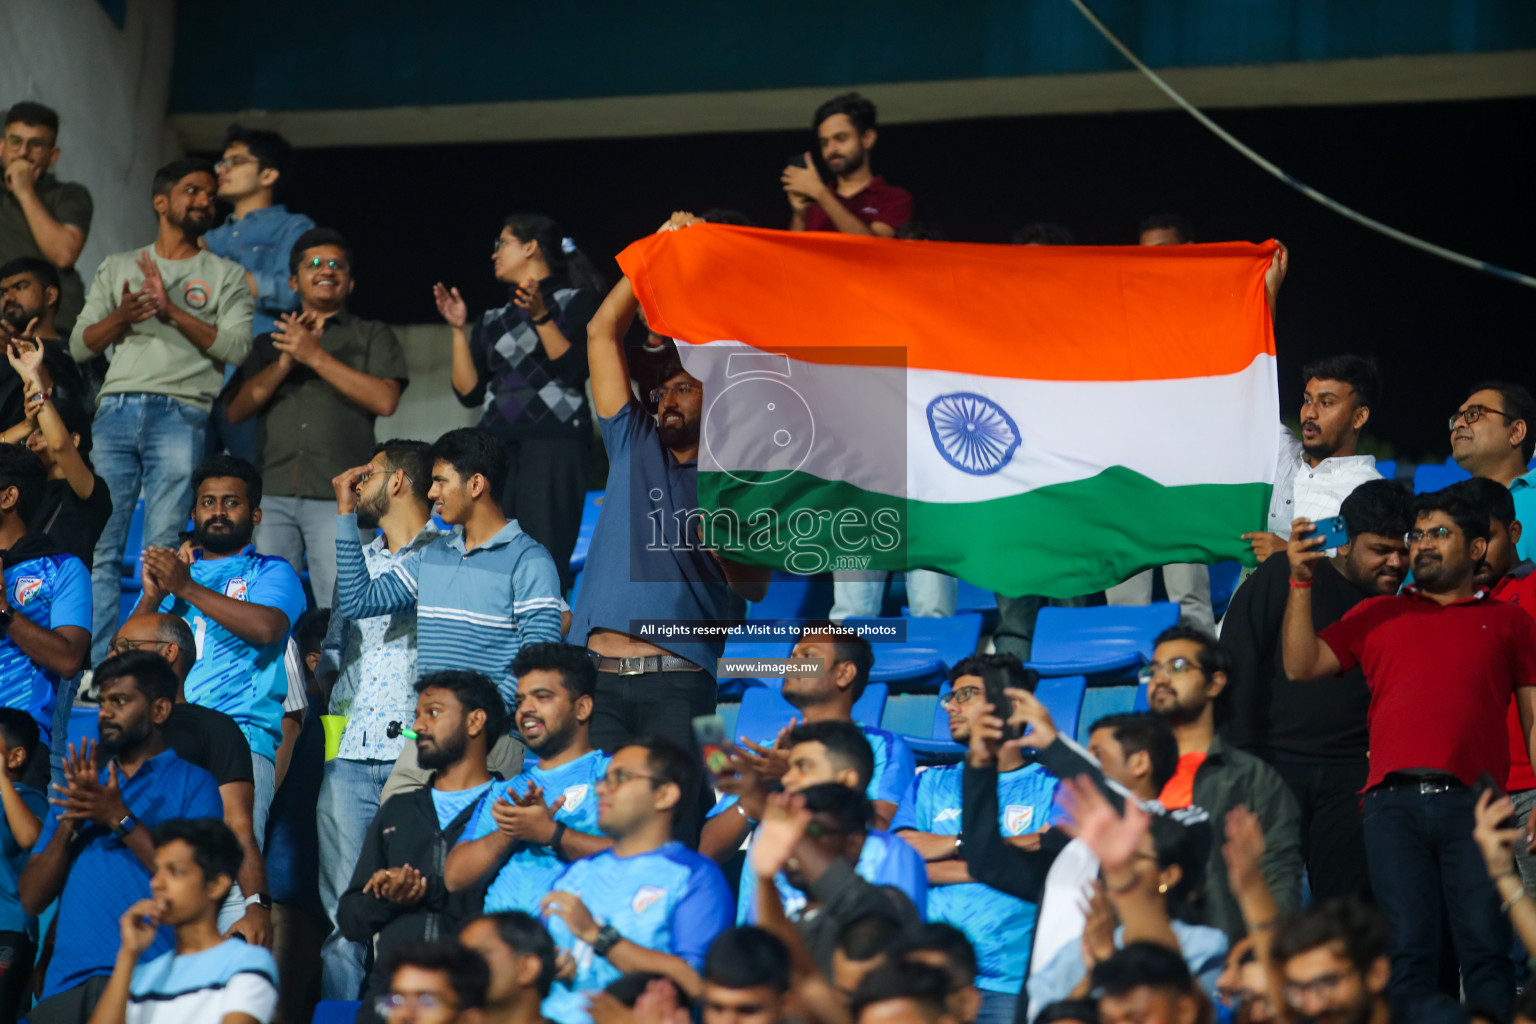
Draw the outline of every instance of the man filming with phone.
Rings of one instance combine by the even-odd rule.
[[[791,157],[780,178],[792,210],[790,231],[830,231],[890,238],[912,219],[913,201],[908,191],[888,184],[871,170],[869,154],[877,139],[875,104],[853,91],[829,100],[816,110],[813,120],[822,163],[833,173],[833,183],[827,184],[810,152]]]
[[[1442,922],[1448,920],[1467,1001],[1506,1016],[1513,1011],[1514,985],[1510,927],[1472,836],[1474,817],[1473,783],[1483,773],[1505,780],[1511,767],[1509,745],[1501,739],[1512,694],[1517,703],[1529,755],[1531,726],[1536,716],[1536,625],[1525,611],[1498,600],[1474,579],[1489,546],[1490,516],[1453,488],[1416,497],[1414,526],[1407,535],[1415,583],[1398,594],[1367,599],[1319,634],[1312,620],[1313,564],[1323,557],[1321,536],[1308,536],[1310,520],[1296,519],[1288,548],[1291,582],[1283,629],[1283,663],[1289,679],[1316,680],[1362,666],[1371,693],[1368,776],[1363,802],[1366,858],[1375,899],[1389,925],[1393,997],[1412,997],[1437,991]],[[1435,880],[1436,891],[1426,891],[1426,880]]]

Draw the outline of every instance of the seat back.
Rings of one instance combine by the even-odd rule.
[[[1088,660],[1097,657],[1139,652],[1143,658],[1150,659],[1157,634],[1179,622],[1179,606],[1169,601],[1140,606],[1104,606],[1080,608],[1045,607],[1039,611],[1031,657],[1032,662],[1042,664]]]
[[[1413,480],[1414,492],[1418,494],[1433,492],[1471,477],[1469,473],[1453,462],[1442,465],[1422,464],[1415,468]]]
[[[777,689],[766,687],[750,687],[743,694],[734,732],[738,740],[745,738],[762,745],[771,745],[781,730],[793,719],[799,717],[799,712],[783,698]],[[870,683],[852,709],[853,720],[861,724],[879,727],[888,696],[888,689],[884,684]]]

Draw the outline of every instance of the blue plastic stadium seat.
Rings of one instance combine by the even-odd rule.
[[[1212,608],[1215,620],[1219,622],[1224,614],[1239,583],[1243,564],[1236,561],[1226,561],[1209,566],[1209,576]]]
[[[883,641],[878,633],[871,637],[875,659],[871,680],[906,687],[935,684],[959,661],[975,653],[981,635],[982,617],[979,612],[968,612],[945,618],[846,619],[844,626],[886,626],[905,630],[905,642]]]
[[[73,743],[78,751],[83,740],[88,739],[94,741],[99,738],[98,727],[98,710],[96,704],[76,705],[71,710],[68,721],[66,742]]]
[[[1470,477],[1469,473],[1453,462],[1442,465],[1422,464],[1415,469],[1413,480],[1414,492],[1418,494],[1436,491]]]
[[[125,541],[123,558],[121,566],[121,574],[126,578],[132,578],[137,581],[140,575],[141,554],[144,543],[145,499],[141,498],[136,503],[135,508],[130,520],[129,532]]]
[[[960,612],[974,611],[979,612],[995,611],[997,607],[996,595],[993,591],[985,590],[961,579],[958,584],[958,590],[956,610]]]
[[[1144,683],[1139,683],[1136,689],[1135,698],[1132,710],[1136,712],[1144,712],[1150,710],[1149,699],[1148,684]]]
[[[587,491],[585,497],[576,544],[570,559],[569,566],[572,573],[580,573],[584,567],[592,537],[603,500],[604,491]]]
[[[1082,676],[1042,678],[1035,692],[1037,697],[1046,708],[1060,733],[1070,737],[1075,737],[1087,687],[1086,678]],[[953,686],[947,680],[941,687],[933,714],[930,734],[926,736],[907,735],[903,737],[917,755],[930,757],[951,757],[963,754],[964,748],[950,739],[948,712],[944,703]]]
[[[1376,464],[1376,468],[1383,478],[1390,480],[1395,479],[1397,471],[1397,464],[1396,460],[1377,460]]]
[[[1141,606],[1104,606],[1080,608],[1045,607],[1039,610],[1030,666],[1045,676],[1091,675],[1135,669],[1150,659],[1156,635],[1179,622],[1179,606],[1169,601]]]
[[[312,1020],[313,1024],[353,1024],[362,1005],[360,1001],[324,1000],[318,1003]]]
[[[782,659],[788,657],[793,645],[787,641],[771,641],[767,642],[739,640],[728,640],[721,656],[725,658]],[[718,678],[719,698],[724,699],[740,699],[748,688],[766,686],[777,691],[782,685],[782,677]]]
[[[1132,685],[1094,687],[1087,689],[1085,693],[1076,737],[1079,743],[1086,744],[1092,724],[1105,716],[1129,712],[1135,709],[1137,687]]]
[[[925,736],[907,735],[903,737],[918,758],[957,757],[964,753],[965,748],[951,739],[945,702],[952,689],[951,684],[947,681],[940,687],[938,700],[933,713],[929,734]]]
[[[769,621],[826,618],[832,607],[832,578],[830,573],[803,575],[774,570],[771,576],[769,588],[763,601],[750,603],[747,618],[754,621]]]
[[[800,714],[780,694],[777,689],[766,687],[748,687],[743,695],[734,730],[735,737],[750,739],[762,745],[771,745],[782,728]],[[852,709],[853,719],[861,724],[879,726],[889,690],[884,684],[870,683]]]

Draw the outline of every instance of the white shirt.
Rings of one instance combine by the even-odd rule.
[[[1277,462],[1276,480],[1268,514],[1269,531],[1285,539],[1289,539],[1292,520],[1301,517],[1317,520],[1338,515],[1343,501],[1360,484],[1383,477],[1376,469],[1374,456],[1366,455],[1328,458],[1311,467],[1305,460],[1302,444],[1282,424]]]
[[[133,969],[126,1018],[128,1024],[185,1024],[189,1022],[218,1022],[231,1013],[246,1013],[262,1024],[270,1022],[278,1000],[277,969],[272,954],[263,948],[250,946],[238,939],[230,939],[202,952],[178,956],[172,950]]]

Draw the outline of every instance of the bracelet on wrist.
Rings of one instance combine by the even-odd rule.
[[[1310,589],[1313,585],[1313,579],[1308,579],[1303,581],[1299,581],[1293,578],[1289,584],[1291,589]]]
[[[1522,886],[1518,891],[1513,894],[1501,904],[1501,913],[1508,914],[1514,906],[1528,895],[1526,889]]]

